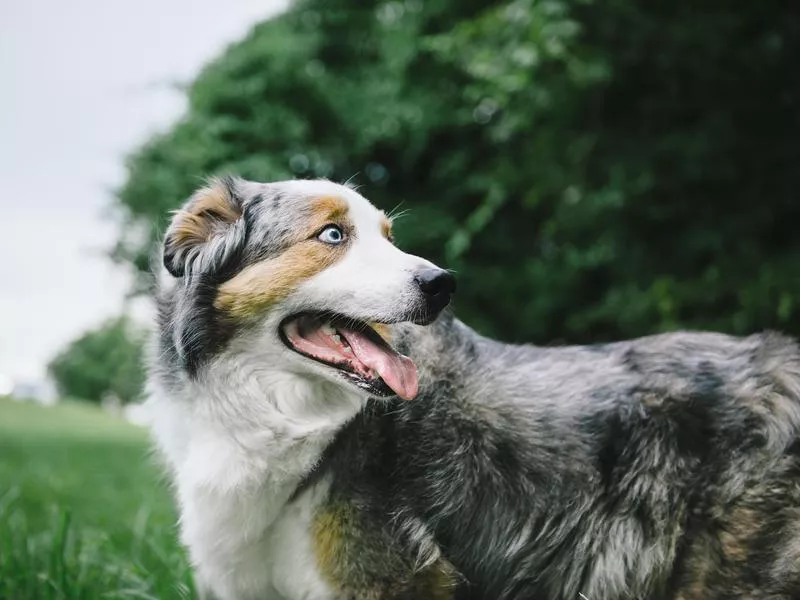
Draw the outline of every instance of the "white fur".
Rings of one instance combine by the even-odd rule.
[[[336,430],[359,410],[364,400],[357,394],[315,378],[272,372],[260,362],[269,356],[246,356],[237,347],[216,362],[201,381],[186,384],[186,391],[178,397],[156,388],[149,402],[158,415],[152,428],[173,472],[181,516],[181,539],[188,549],[200,587],[211,590],[220,600],[241,600],[273,598],[326,600],[334,595],[317,571],[310,539],[310,527],[315,506],[325,497],[325,482],[310,488],[288,506],[287,501],[316,461]]]
[[[291,503],[286,503],[317,461],[337,430],[361,409],[366,395],[327,367],[287,350],[276,335],[281,318],[301,309],[318,308],[390,321],[407,303],[407,297],[414,292],[413,270],[434,265],[400,251],[381,235],[381,214],[353,190],[325,182],[288,182],[289,192],[320,196],[334,192],[348,201],[355,234],[344,259],[308,280],[245,335],[241,335],[194,379],[172,373],[170,378],[151,377],[149,403],[154,415],[153,434],[172,474],[181,515],[181,538],[188,550],[200,588],[221,600],[307,599],[320,600],[334,598],[334,592],[320,575],[314,557],[310,530],[315,508],[326,498],[327,482],[316,484]]]
[[[356,233],[345,257],[306,282],[297,289],[297,296],[301,298],[320,298],[327,309],[348,314],[354,311],[371,316],[373,320],[392,321],[414,301],[418,291],[413,283],[414,272],[427,268],[436,268],[434,264],[422,258],[405,253],[384,238],[381,232],[381,214],[367,200],[352,191],[348,198],[350,219],[356,224]]]

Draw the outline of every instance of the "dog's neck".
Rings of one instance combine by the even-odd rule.
[[[156,432],[161,441],[173,449],[168,454],[181,477],[195,478],[186,485],[214,488],[221,492],[276,486],[291,488],[308,475],[337,431],[358,413],[366,401],[365,395],[317,377],[274,368],[259,357],[239,356],[219,359],[201,379],[190,383],[184,388],[181,401],[192,406],[191,423],[186,423],[186,410],[176,410],[169,426],[170,431]],[[196,465],[198,469],[187,469],[185,465]]]
[[[183,381],[179,388],[159,390],[156,384],[151,402],[157,405],[159,416],[152,428],[173,470],[176,492],[182,515],[181,538],[190,549],[192,562],[221,569],[208,571],[206,577],[220,577],[244,556],[269,562],[288,545],[306,543],[295,534],[308,530],[308,514],[295,512],[288,505],[298,488],[314,468],[337,431],[358,413],[366,401],[365,397],[332,383],[268,366],[262,360],[240,355],[218,360],[197,380]],[[309,494],[324,493],[326,482],[321,480]]]

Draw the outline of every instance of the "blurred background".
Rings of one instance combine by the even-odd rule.
[[[457,314],[480,332],[509,341],[545,344],[598,342],[687,327],[745,334],[769,328],[800,335],[800,68],[800,5],[790,0],[757,2],[608,0],[378,0],[210,1],[9,0],[0,4],[0,178],[4,209],[0,229],[0,397],[0,484],[0,598],[190,598],[193,586],[174,536],[174,513],[138,422],[143,380],[142,354],[151,315],[149,257],[173,210],[210,174],[233,173],[256,180],[317,177],[353,181],[378,207],[402,213],[395,227],[399,245],[458,272]]]

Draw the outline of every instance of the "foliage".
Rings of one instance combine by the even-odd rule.
[[[155,465],[146,459],[148,445],[146,432],[88,405],[63,402],[52,408],[0,399],[0,598],[17,600],[152,599],[193,598],[188,562],[178,545],[175,533],[176,516],[170,496]]]
[[[790,2],[771,0],[755,3],[687,2],[649,3],[626,0],[382,1],[302,0],[282,16],[260,24],[202,71],[188,91],[188,113],[172,129],[150,141],[128,160],[129,176],[118,197],[127,225],[114,254],[143,272],[168,212],[189,195],[207,173],[230,172],[258,180],[300,177],[354,178],[380,207],[409,210],[396,229],[401,246],[458,271],[457,314],[481,331],[515,341],[596,341],[680,327],[710,328],[739,333],[770,327],[800,334],[800,279],[794,274],[800,261],[797,149],[800,79],[793,74],[800,36],[800,14]]]
[[[144,333],[136,328],[125,316],[108,321],[96,329],[85,333],[68,345],[48,366],[48,370],[62,396],[98,402],[111,395],[115,396],[125,404],[139,398],[144,382],[143,351]]]

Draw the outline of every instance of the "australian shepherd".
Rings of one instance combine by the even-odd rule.
[[[176,212],[163,241],[163,266],[158,275],[159,329],[149,379],[154,434],[172,478],[180,512],[180,529],[202,596],[222,600],[396,600],[400,599],[641,600],[800,599],[800,354],[793,340],[773,334],[736,338],[721,334],[680,332],[603,345],[546,348],[504,344],[481,336],[446,311],[456,285],[451,273],[406,252],[393,245],[391,220],[352,188],[320,180],[256,183],[230,177],[213,180]]]

